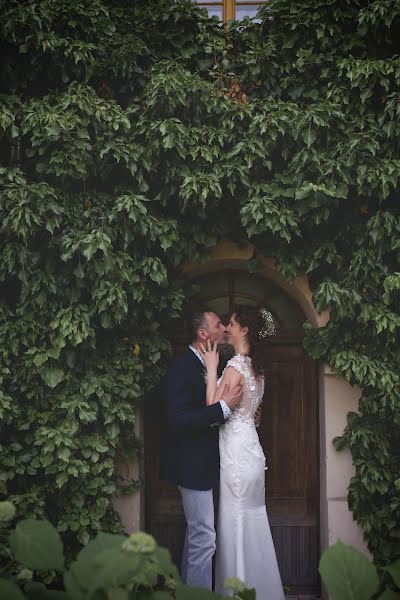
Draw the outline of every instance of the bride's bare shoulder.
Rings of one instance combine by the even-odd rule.
[[[232,386],[234,386],[240,384],[243,380],[243,374],[239,371],[233,366],[228,363],[224,370],[221,381],[226,384],[227,383],[228,383]]]

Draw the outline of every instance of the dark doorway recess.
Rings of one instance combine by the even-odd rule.
[[[317,594],[321,590],[318,574],[319,547],[318,412],[318,365],[305,354],[302,346],[304,315],[299,306],[278,286],[267,279],[245,272],[232,270],[210,273],[195,280],[199,285],[198,300],[217,312],[223,318],[227,318],[235,303],[264,306],[272,312],[278,328],[278,334],[266,342],[264,351],[265,359],[266,387],[259,436],[267,458],[266,485],[266,504],[283,582],[289,593]],[[163,545],[169,548],[176,564],[180,565],[185,526],[179,491],[158,479],[160,423],[158,402],[153,400],[145,408],[145,528]],[[173,341],[176,353],[182,351],[190,341],[187,324],[183,320],[175,332]]]

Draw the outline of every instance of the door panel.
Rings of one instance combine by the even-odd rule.
[[[260,440],[267,458],[266,487],[266,504],[283,582],[294,591],[314,593],[320,589],[317,570],[318,558],[318,475],[317,447],[318,407],[316,392],[317,371],[315,363],[305,355],[301,345],[293,343],[280,343],[276,339],[265,351],[266,381],[262,418],[259,430]]]

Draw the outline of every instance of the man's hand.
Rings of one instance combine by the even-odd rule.
[[[231,390],[228,383],[224,385],[222,398],[226,403],[231,410],[234,410],[239,404],[241,400],[242,396],[242,386],[236,386]]]

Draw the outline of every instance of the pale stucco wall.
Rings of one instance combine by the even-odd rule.
[[[143,490],[139,490],[129,494],[124,494],[120,492],[113,497],[113,507],[119,515],[122,523],[126,532],[130,534],[143,529],[144,507],[144,502],[142,502]],[[118,463],[118,471],[121,485],[127,485],[132,481],[139,481],[141,473],[141,466],[137,457],[129,460]],[[135,434],[140,438],[143,430],[141,415],[139,409],[136,411]]]
[[[321,491],[321,517],[324,516],[324,531],[321,540],[322,549],[333,544],[339,539],[345,543],[350,544],[362,552],[369,556],[361,529],[354,520],[347,504],[347,490],[351,477],[355,474],[349,449],[337,452],[331,443],[334,437],[341,435],[347,423],[346,416],[349,411],[357,412],[360,389],[351,385],[334,375],[328,366],[325,366],[323,379],[324,383],[321,400],[323,404],[323,420],[321,420],[321,445],[320,449],[321,465]]]

